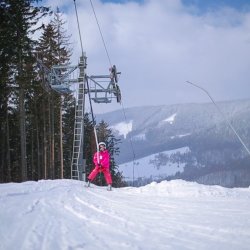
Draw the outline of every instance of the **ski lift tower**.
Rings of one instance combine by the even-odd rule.
[[[88,76],[86,73],[87,58],[84,53],[80,58],[78,65],[72,66],[68,64],[62,65],[55,65],[51,67],[51,69],[45,66],[41,60],[37,59],[38,65],[42,71],[43,83],[43,87],[48,91],[52,90],[62,95],[74,92],[69,88],[73,84],[78,84],[78,91],[76,95],[74,133],[73,148],[71,166],[71,179],[80,180],[85,180],[85,164],[86,160],[84,158],[84,124],[85,102],[85,94],[89,94],[90,100],[92,100],[96,103],[109,103],[114,99],[120,103],[121,101],[121,92],[118,83],[118,76],[121,72],[117,72],[115,64],[110,69],[109,75],[94,75]],[[77,68],[79,72],[77,80],[74,78],[73,73]]]

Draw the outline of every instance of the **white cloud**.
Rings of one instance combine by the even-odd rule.
[[[250,62],[250,12],[241,12],[227,7],[197,15],[179,1],[159,1],[148,0],[141,4],[130,2],[121,4],[109,3],[102,3],[98,1],[93,1],[96,13],[111,60],[122,73],[119,84],[122,91],[122,96],[125,107],[147,105],[169,104],[191,102],[209,102],[209,98],[200,91],[187,84],[187,80],[192,81],[206,88],[216,101],[243,98],[249,98],[250,88],[249,82],[250,76],[249,66]],[[88,74],[99,74],[108,73],[109,63],[89,1],[76,1],[83,40],[83,45],[88,57]],[[72,39],[74,47],[74,60],[76,61],[80,52],[80,47],[75,14],[72,1],[64,1],[62,5],[71,4],[67,10],[69,31],[72,35]],[[94,109],[103,112],[120,108],[115,104],[94,106]]]

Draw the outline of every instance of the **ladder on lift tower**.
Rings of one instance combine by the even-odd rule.
[[[84,112],[83,114],[84,108],[84,83],[80,83],[79,85],[77,103],[76,102],[75,114],[74,135],[73,150],[71,168],[71,179],[82,180],[82,175],[81,177],[80,173],[85,172],[82,168],[84,167],[83,160],[83,154],[82,150],[83,144],[84,122]]]
[[[77,98],[76,96],[75,113],[74,134],[73,149],[71,167],[71,179],[82,180],[84,179],[82,175],[85,171],[85,165],[83,153],[84,139],[84,123],[85,89],[85,84],[86,80],[85,76],[86,60],[86,56],[81,55],[80,60],[78,68],[79,66],[79,72],[78,83],[79,81],[78,89]]]

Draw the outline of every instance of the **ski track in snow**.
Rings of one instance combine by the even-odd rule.
[[[17,184],[0,184],[0,250],[41,250],[116,249],[210,249],[236,249],[249,249],[250,241],[250,189],[228,189],[217,186],[205,186],[194,183],[189,183],[182,181],[163,182],[158,184],[154,183],[141,188],[113,188],[112,192],[108,192],[105,187],[92,186],[86,189],[82,182],[70,180],[28,182]]]

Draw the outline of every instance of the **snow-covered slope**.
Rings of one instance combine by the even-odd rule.
[[[238,140],[235,139],[235,135],[225,121],[225,116],[233,124],[235,129],[238,131],[245,141],[247,141],[250,121],[250,99],[248,100],[243,100],[227,102],[219,102],[218,105],[224,116],[217,110],[213,103],[195,104],[183,104],[141,107],[129,108],[125,110],[127,122],[124,118],[123,112],[120,110],[103,114],[97,115],[97,121],[105,120],[110,125],[116,137],[120,138],[122,143],[120,145],[121,152],[117,159],[119,164],[125,163],[133,160],[133,153],[131,153],[131,140],[132,140],[136,158],[140,158],[158,152],[185,146],[195,148],[199,145],[199,152],[206,154],[211,147],[216,149],[219,155],[223,155],[223,150],[230,150],[233,144],[233,153],[236,150],[244,150]],[[223,164],[226,160],[216,158],[215,153],[212,157],[204,157],[212,160],[206,164],[209,165],[219,161]],[[195,151],[192,152],[196,158]]]
[[[159,155],[170,158],[173,155],[177,153],[182,154],[189,152],[189,148],[187,147],[177,149],[173,150],[165,151],[147,156],[140,159],[119,165],[119,170],[123,175],[126,181],[138,180],[139,179],[146,180],[144,179],[161,180],[167,177],[175,175],[178,172],[183,172],[185,164],[176,162],[167,161],[166,164],[159,165],[156,159],[160,157]]]
[[[172,179],[179,178],[187,180],[195,180],[207,184],[217,184],[228,187],[245,187],[250,185],[249,155],[226,122],[228,120],[241,137],[247,147],[250,147],[248,143],[250,136],[250,99],[234,101],[218,102],[217,104],[224,116],[218,111],[213,103],[193,104],[183,104],[155,106],[129,108],[125,110],[126,116],[126,122],[122,110],[99,115],[97,120],[103,120],[109,124],[112,129],[115,136],[121,140],[119,147],[120,151],[119,155],[115,156],[116,163],[121,166],[126,177],[130,178],[128,174],[133,172],[130,167],[134,161],[139,162],[145,159],[149,158],[158,153],[186,147],[190,149],[188,154],[182,155],[175,155],[169,156],[170,161],[164,165],[171,165],[172,167],[158,171],[151,167],[152,173],[144,172],[149,169],[145,161],[134,169],[139,171],[139,177],[152,176],[152,179],[158,181],[158,174],[162,175],[161,171],[169,172],[172,169],[174,173],[174,166],[180,166],[175,171],[180,173]],[[226,171],[228,178],[225,180],[223,171]],[[125,162],[128,167],[124,168]]]
[[[154,182],[146,186],[138,188],[129,187],[118,189],[114,188],[112,192],[108,192],[105,187],[93,186],[89,188],[85,188],[82,182],[70,180],[45,180],[47,181],[0,184],[0,249],[7,250],[86,250],[105,249],[109,250],[126,249],[130,250],[137,249],[150,250],[154,249],[161,250],[169,249],[180,250],[184,249],[203,250],[207,249],[234,250],[249,249],[250,241],[250,189],[228,189],[216,186],[205,186],[178,180],[179,181],[162,182],[158,184]]]

